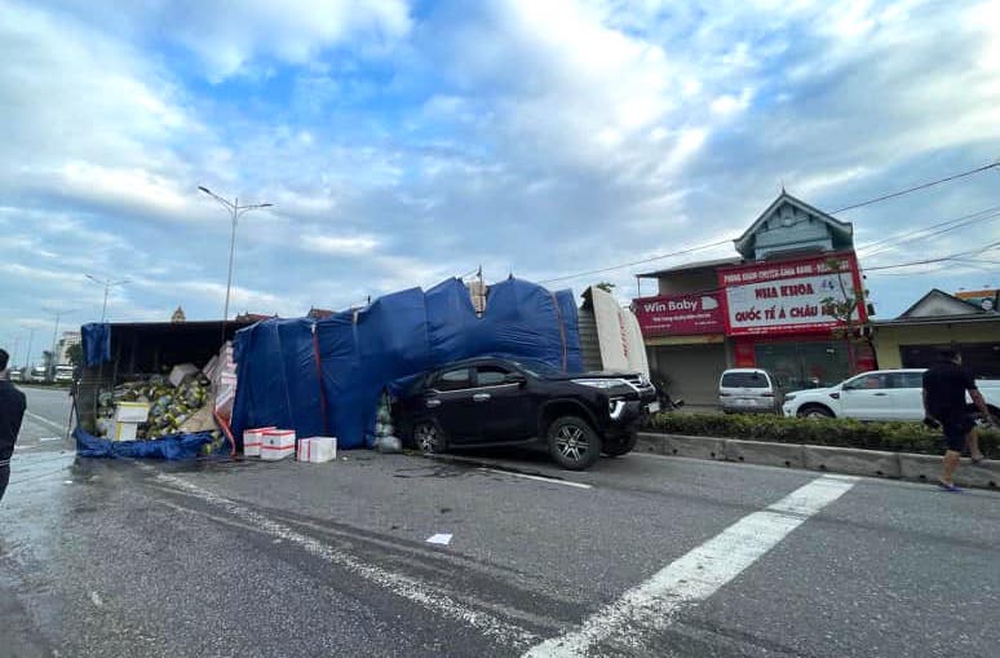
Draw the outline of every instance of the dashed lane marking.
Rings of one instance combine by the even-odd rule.
[[[824,476],[814,480],[761,511],[750,514],[662,569],[645,582],[629,590],[619,599],[588,618],[578,630],[543,642],[525,653],[523,658],[568,658],[588,655],[593,646],[610,639],[635,644],[641,642],[644,633],[654,632],[669,625],[679,608],[705,600],[748,568],[804,522],[851,489],[859,478]]]
[[[544,482],[578,488],[585,489],[593,489],[592,485],[584,483],[577,482],[515,472],[492,468],[482,467],[479,470],[498,474]]]

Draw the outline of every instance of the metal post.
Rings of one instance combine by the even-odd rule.
[[[236,234],[238,218],[238,196],[233,206],[232,212],[231,229],[231,245],[230,249],[227,282],[223,321],[223,327],[228,319],[228,310],[229,306],[234,260]]]
[[[35,328],[30,328],[29,333],[29,339],[28,346],[25,357],[25,371],[29,371],[29,363],[31,352],[33,340],[33,335],[35,331]]]
[[[106,308],[111,284],[109,279],[105,284],[104,295],[102,309],[101,323],[104,324],[106,317]]]

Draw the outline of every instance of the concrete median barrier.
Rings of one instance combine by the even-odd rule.
[[[815,471],[874,477],[894,478],[933,483],[937,481],[941,468],[941,456],[821,446],[791,444],[641,432],[638,438],[636,451],[665,455],[710,460],[724,460],[745,463],[793,468],[802,468]],[[989,460],[976,464],[964,458],[954,480],[962,487],[1000,489],[1000,460]]]
[[[899,478],[901,474],[899,459],[899,453],[880,451],[805,445],[803,449],[805,460],[805,467],[811,470],[826,471],[836,473],[877,477]]]
[[[792,468],[805,468],[805,460],[803,446],[798,444],[787,444],[740,440],[726,440],[725,445],[726,460],[732,461]]]
[[[646,433],[640,433],[637,447],[646,451],[671,456],[685,457],[709,460],[722,460],[726,459],[725,450],[726,440],[720,438]]]
[[[899,453],[900,474],[903,479],[921,481],[936,482],[937,478],[941,472],[942,460],[940,456],[927,455],[904,453]]]

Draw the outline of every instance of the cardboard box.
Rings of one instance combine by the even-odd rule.
[[[262,460],[273,461],[280,460],[295,454],[296,438],[294,430],[269,429],[262,432],[262,440],[260,450],[260,456]]]
[[[115,422],[142,423],[147,421],[150,409],[149,403],[131,402],[119,402],[116,407],[115,416]]]
[[[247,457],[260,457],[263,433],[268,430],[272,430],[277,429],[274,427],[265,427],[245,430],[243,434],[243,454]]]
[[[170,383],[175,387],[177,387],[197,374],[200,370],[193,364],[187,363],[175,366],[174,366],[168,378]]]
[[[302,462],[317,463],[327,462],[336,459],[336,445],[337,441],[335,437],[311,437],[298,440],[297,456],[297,460]]]
[[[117,422],[115,426],[115,435],[114,439],[117,441],[128,441],[135,440],[137,435],[138,422]]]

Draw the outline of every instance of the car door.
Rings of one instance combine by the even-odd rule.
[[[890,407],[888,411],[887,419],[896,420],[921,420],[924,416],[922,396],[922,372],[899,372],[890,374],[889,379]]]
[[[891,412],[891,400],[887,373],[868,373],[854,378],[844,383],[841,392],[841,407],[843,416],[863,420],[887,420]]]
[[[477,387],[473,397],[476,404],[483,440],[489,442],[516,442],[530,438],[537,433],[536,421],[537,417],[533,410],[532,396],[528,389],[527,383],[510,383],[507,377],[516,371],[500,364],[482,364],[477,367]]]
[[[474,369],[469,367],[461,367],[443,371],[430,381],[423,395],[423,404],[427,414],[437,420],[449,443],[458,444],[479,441],[480,427],[477,416],[479,412],[474,401]]]

